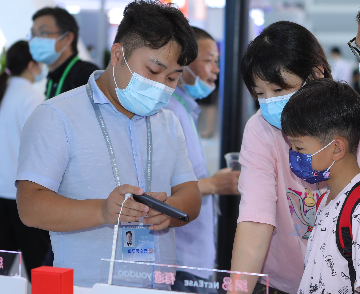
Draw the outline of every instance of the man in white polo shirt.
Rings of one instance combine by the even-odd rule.
[[[161,110],[167,103],[180,77],[184,67],[195,59],[197,54],[196,38],[185,18],[179,10],[170,6],[142,1],[135,1],[127,5],[111,50],[111,61],[105,71],[97,71],[92,74],[87,85],[62,94],[40,105],[26,123],[21,143],[17,178],[19,215],[26,225],[50,231],[54,256],[54,266],[74,269],[74,285],[89,287],[100,280],[100,258],[110,258],[113,232],[126,193],[141,194],[145,191],[155,197],[187,213],[192,221],[199,214],[201,199],[195,176],[188,158],[185,139],[179,122],[172,112]],[[150,261],[157,263],[176,264],[174,227],[184,225],[181,221],[170,218],[130,198],[124,204],[120,218],[120,222],[136,222],[141,216],[148,229],[134,228],[135,239],[140,236],[145,238]],[[124,239],[118,239],[115,259],[144,261],[141,256],[130,255],[132,251],[124,250]],[[130,226],[122,226],[118,235],[125,236]],[[144,286],[144,280],[128,284]]]

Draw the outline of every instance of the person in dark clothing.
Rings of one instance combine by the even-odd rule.
[[[49,73],[47,77],[46,99],[49,99],[59,94],[83,85],[87,83],[89,77],[98,67],[92,63],[79,60],[77,46],[79,28],[74,17],[65,10],[58,7],[53,8],[46,7],[37,11],[32,17],[33,23],[31,30],[30,51],[34,59],[39,62],[42,62],[48,65]]]

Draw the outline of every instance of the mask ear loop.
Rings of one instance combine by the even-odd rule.
[[[311,155],[311,157],[315,155],[329,146],[334,142],[336,141],[334,140],[332,141],[324,147],[315,153]],[[334,164],[336,161],[333,161],[333,162],[329,168],[324,172],[327,173]]]
[[[327,173],[334,164],[336,161],[333,161],[333,162],[330,167],[326,170],[325,175]]]
[[[125,62],[131,74],[133,74],[133,73],[130,68],[125,58],[123,46],[122,48],[122,54]],[[114,70],[114,66],[113,69],[113,77],[116,88],[118,88],[115,78]]]
[[[123,46],[122,47],[122,54],[125,62],[128,68],[131,73],[132,75],[133,73],[130,68],[125,58]]]
[[[315,153],[309,156],[312,157],[320,152],[329,146],[334,142],[336,141],[334,140],[332,141],[324,147]]]
[[[186,66],[186,68],[195,79],[197,78],[197,74],[196,76],[195,73],[188,67],[190,66]]]
[[[67,34],[68,36],[69,31],[66,32],[57,38],[54,46],[56,46],[56,42],[59,40],[63,39]],[[63,48],[58,52],[56,52],[56,50],[54,51],[59,54],[60,54],[64,51],[65,51],[68,46],[67,44],[64,48]]]

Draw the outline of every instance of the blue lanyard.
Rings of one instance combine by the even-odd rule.
[[[93,94],[91,87],[90,82],[87,82],[86,88],[87,94],[95,112],[100,128],[103,134],[104,138],[109,154],[112,166],[113,173],[115,181],[117,186],[121,185],[118,167],[116,159],[115,154],[108,131],[101,113],[100,109],[98,105],[94,103]],[[147,176],[145,177],[147,193],[151,191],[152,171],[152,137],[151,124],[150,117],[146,116],[147,140],[147,146],[148,144],[147,153]]]

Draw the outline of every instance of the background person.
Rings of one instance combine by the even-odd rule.
[[[358,29],[356,37],[355,37],[347,43],[352,51],[359,62],[359,72],[360,70],[360,11],[359,11],[356,18],[358,26]]]
[[[110,258],[114,229],[126,193],[141,194],[145,191],[188,214],[191,221],[199,215],[201,204],[201,197],[187,152],[185,139],[179,121],[171,111],[160,109],[166,104],[176,86],[184,67],[193,61],[197,54],[196,38],[184,15],[177,9],[169,5],[143,1],[134,1],[127,5],[111,49],[111,61],[105,71],[97,71],[92,74],[87,85],[62,94],[41,104],[28,120],[23,132],[17,178],[19,214],[23,222],[29,226],[42,228],[50,231],[54,255],[54,266],[74,268],[74,285],[91,287],[100,277],[100,258]],[[144,217],[143,222],[150,229],[143,229],[142,234],[156,246],[151,257],[156,264],[176,264],[174,227],[186,224],[162,214],[130,198],[126,201],[120,218],[120,222],[134,222]],[[118,238],[116,260],[122,259],[129,252],[123,249],[123,240]],[[170,287],[167,285],[155,284],[151,281],[142,281],[138,283],[122,283],[126,285],[141,286]],[[110,139],[106,141],[98,121],[103,121]],[[115,169],[114,160],[108,150],[113,150],[119,168]],[[122,234],[130,229],[121,226]],[[140,237],[137,230],[135,236]]]
[[[331,78],[330,68],[323,50],[314,35],[301,25],[285,21],[281,21],[272,24],[251,42],[243,58],[241,70],[246,86],[253,97],[260,102],[260,110],[250,118],[245,127],[240,154],[241,173],[239,180],[239,190],[241,194],[238,223],[233,248],[231,270],[245,272],[269,274],[271,288],[270,293],[296,293],[304,270],[303,262],[307,241],[314,223],[316,202],[321,193],[321,186],[306,183],[291,173],[289,165],[289,149],[291,145],[281,129],[281,111],[292,95],[302,87],[306,82],[323,77]],[[248,278],[248,291],[252,293],[257,279]],[[253,292],[263,291],[266,281],[260,280],[263,285],[258,284]]]
[[[27,41],[18,41],[9,48],[6,53],[6,66],[5,71],[0,74],[0,178],[0,250],[15,251],[21,250],[25,263],[27,275],[30,280],[31,269],[38,267],[42,265],[50,242],[47,232],[42,230],[28,227],[23,224],[19,217],[16,204],[16,189],[14,184],[16,177],[16,172],[19,153],[20,139],[23,127],[27,119],[33,111],[45,98],[43,94],[38,92],[33,88],[32,83],[40,80],[45,77],[44,65],[34,61],[29,51],[29,46]],[[4,265],[10,269],[11,264]]]
[[[348,83],[350,85],[352,85],[352,67],[351,63],[344,59],[339,48],[335,47],[331,49],[331,56],[332,60],[331,64],[333,79],[337,81],[344,81]]]
[[[33,23],[31,30],[30,51],[35,61],[46,63],[49,70],[47,78],[48,80],[46,88],[46,100],[59,94],[86,84],[90,76],[98,67],[91,63],[80,60],[78,56],[77,44],[79,33],[79,28],[74,17],[64,9],[57,7],[54,8],[46,7],[37,11],[32,17]]]
[[[236,171],[232,172],[231,169],[223,169],[219,171],[213,176],[209,177],[203,150],[198,132],[197,125],[200,110],[199,106],[195,100],[204,98],[214,91],[216,78],[219,72],[218,63],[219,54],[216,43],[212,37],[205,31],[196,27],[192,27],[196,35],[198,47],[198,56],[192,63],[187,66],[166,108],[172,110],[179,120],[184,131],[189,157],[198,181],[200,192],[202,196],[202,204],[200,214],[197,219],[189,224],[182,227],[176,228],[176,245],[177,263],[178,265],[213,269],[216,255],[215,246],[215,222],[213,198],[213,194],[239,194],[237,187],[238,179],[240,172]],[[191,292],[196,290],[197,294],[202,289],[186,286],[184,284],[184,280],[204,280],[211,279],[211,274],[203,272],[183,269],[177,271],[175,283],[171,290]],[[204,292],[209,290],[204,288]]]

